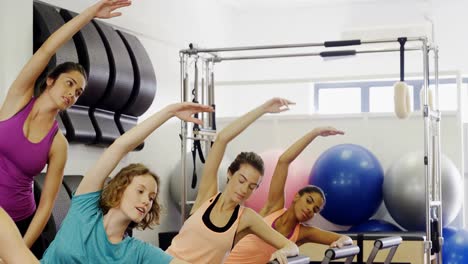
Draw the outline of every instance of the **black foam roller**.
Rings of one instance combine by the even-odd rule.
[[[98,101],[104,94],[109,81],[110,74],[109,63],[106,49],[102,40],[98,32],[93,23],[88,23],[74,36],[74,40],[77,47],[79,60],[80,64],[84,66],[88,75],[88,82],[85,90],[76,103],[77,104],[92,107],[97,105]],[[67,22],[76,16],[77,14],[61,8],[60,13]]]
[[[135,80],[131,97],[125,106],[122,112],[124,114],[138,117],[148,110],[152,103],[156,94],[156,75],[150,59],[145,49],[137,37],[122,31],[116,30],[122,39],[129,53],[132,63],[134,72]]]
[[[110,26],[100,21],[93,21],[101,37],[106,48],[110,67],[110,79],[104,95],[100,99],[96,107],[102,109],[114,112],[122,111],[123,108],[129,99],[132,92],[134,81],[134,77],[133,68],[129,54],[122,40],[114,29]]]

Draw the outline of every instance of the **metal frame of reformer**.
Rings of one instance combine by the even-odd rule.
[[[214,71],[214,65],[223,61],[269,59],[300,57],[311,57],[318,56],[324,58],[328,57],[347,56],[370,53],[400,52],[400,79],[404,81],[404,52],[409,51],[422,51],[423,67],[422,72],[424,83],[424,102],[422,114],[424,121],[424,158],[425,184],[425,203],[426,237],[424,243],[424,247],[427,264],[431,263],[431,257],[433,248],[437,255],[437,263],[442,264],[441,247],[443,243],[442,230],[441,175],[440,151],[440,120],[441,114],[439,110],[438,99],[438,48],[425,37],[415,37],[407,38],[372,40],[363,41],[355,40],[328,41],[321,43],[311,43],[217,48],[198,48],[191,44],[188,49],[180,50],[181,98],[182,102],[192,101],[215,106],[214,95],[215,90]],[[204,142],[205,154],[209,150],[216,134],[216,122],[214,113],[201,115],[204,124],[203,128],[181,121],[181,170],[182,176],[181,211],[182,223],[186,218],[186,206],[194,201],[187,201],[186,195],[187,191],[186,158],[187,146],[189,142]],[[224,56],[225,53],[236,52],[266,50],[293,50],[299,48],[337,48],[370,44],[400,44],[399,48],[387,48],[363,50],[350,49],[328,50],[319,52],[283,53],[255,55],[231,56]],[[431,50],[433,52],[435,88],[433,110],[429,105],[429,80],[430,76],[429,63]],[[418,43],[421,45],[405,48],[405,43]],[[189,67],[193,65],[195,70],[192,78],[190,78]],[[200,61],[202,65],[201,70],[197,67]],[[194,89],[189,88],[192,84]]]
[[[346,264],[351,264],[355,256],[360,253],[360,248],[355,245],[351,245],[340,248],[330,248],[325,251],[323,260],[322,260],[321,264],[329,264],[331,260],[345,259],[344,262]],[[309,264],[310,260],[309,257],[300,255],[293,257],[287,257],[288,264]],[[272,260],[266,264],[276,264],[280,263],[276,260]]]
[[[389,251],[386,258],[384,262],[384,264],[390,264],[396,251],[398,247],[401,243],[402,242],[402,238],[398,236],[392,236],[394,237],[389,237],[378,239],[374,241],[374,246],[366,262],[366,264],[373,264],[375,258],[380,250],[389,248]]]

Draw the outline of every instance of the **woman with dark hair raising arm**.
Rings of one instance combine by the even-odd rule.
[[[292,205],[288,208],[284,208],[285,200],[284,193],[289,166],[297,157],[316,137],[320,136],[325,137],[344,134],[345,133],[332,127],[319,127],[311,131],[305,135],[288,148],[279,158],[272,177],[267,201],[260,213],[266,223],[280,233],[285,237],[298,245],[311,242],[329,245],[332,247],[341,247],[352,243],[352,239],[347,236],[319,229],[320,228],[304,226],[302,223],[311,219],[324,207],[325,201],[325,196],[322,190],[315,186],[306,186],[297,192],[293,200]],[[225,262],[225,264],[247,264],[266,263],[271,255],[276,249],[263,241],[255,235],[248,235],[240,239],[239,243],[235,246]]]
[[[26,64],[10,87],[5,100],[0,110],[0,205],[13,219],[20,231],[27,246],[31,248],[36,256],[40,258],[44,250],[40,236],[50,216],[62,179],[67,157],[68,144],[64,136],[58,129],[56,118],[59,112],[68,108],[74,104],[85,88],[87,80],[86,72],[81,65],[71,62],[67,62],[59,65],[49,73],[40,86],[41,94],[37,97],[33,97],[35,83],[55,53],[83,27],[94,18],[109,18],[121,15],[116,9],[130,5],[131,1],[117,0],[102,0],[88,8],[53,33],[34,54]],[[47,163],[47,170],[42,193],[37,208],[34,198],[32,186],[34,177],[40,173]]]

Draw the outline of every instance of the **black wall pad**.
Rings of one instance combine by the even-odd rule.
[[[100,21],[93,21],[93,22],[101,37],[107,51],[110,69],[110,78],[104,96],[100,98],[96,107],[97,108],[103,109],[115,112],[120,112],[128,101],[132,92],[134,81],[133,67],[127,50],[122,40],[114,29],[110,26]]]
[[[84,92],[77,101],[76,104],[93,107],[97,104],[99,99],[104,95],[109,79],[110,73],[109,66],[109,62],[106,49],[102,40],[98,32],[93,23],[89,23],[81,29],[73,38],[77,48],[79,61],[81,65],[83,65],[88,75],[88,79],[87,86]],[[60,14],[67,22],[77,15],[77,14],[68,10],[61,9]]]
[[[119,131],[122,134],[129,130],[135,126],[137,125],[138,119],[138,118],[134,116],[127,115],[121,114],[123,115],[116,115],[115,117],[117,125],[118,125]]]
[[[137,125],[138,119],[138,118],[133,116],[127,115],[117,115],[116,113],[115,117],[115,121],[119,130],[120,134],[124,134],[124,133],[132,128]],[[136,148],[134,149],[137,151],[142,150],[144,146],[144,142],[141,144]]]
[[[59,115],[56,117],[57,123],[58,121],[58,126],[60,130],[65,137],[67,137],[67,128],[66,128],[64,123],[63,122],[62,117],[63,116]]]
[[[56,8],[46,4],[40,2],[34,1],[33,8],[33,40],[34,52],[36,52],[49,36],[64,24],[64,21],[56,9]],[[56,53],[50,61],[45,71],[46,72],[57,65],[64,62],[70,61],[75,62],[79,62],[75,44],[73,40],[70,40],[61,47]]]
[[[67,131],[66,136],[67,140],[71,143],[76,142],[88,144],[92,144],[97,139],[97,133],[89,116],[89,109],[87,106],[73,105],[65,112],[60,113],[61,118],[64,125]]]
[[[121,112],[124,114],[138,117],[142,115],[151,105],[154,99],[156,92],[156,79],[155,72],[150,59],[141,42],[134,36],[118,30],[117,31],[126,46],[132,62],[135,79],[131,96]]]
[[[53,216],[51,216],[45,226],[41,234],[44,243],[44,247],[47,248],[52,242],[55,237],[57,230]],[[34,193],[34,197],[36,205],[37,206],[39,204],[40,198],[42,191],[42,185],[40,184],[35,180],[34,183],[34,187],[33,189]]]
[[[63,220],[68,212],[69,208],[70,208],[71,200],[64,186],[61,183],[59,190],[54,206],[52,212],[52,216],[54,220],[57,231],[59,230]],[[42,190],[45,182],[46,173],[41,173],[41,174],[35,177],[35,184],[39,185],[39,189]]]
[[[121,135],[114,120],[114,113],[110,111],[105,110],[95,108],[97,109],[93,109],[93,114],[89,113],[96,131],[96,140],[94,144],[107,146],[113,143],[115,139],[116,139]]]
[[[62,130],[62,126],[60,124],[62,124],[66,131],[64,134],[67,139],[67,141],[72,142],[75,138],[75,134],[74,127],[69,116],[67,111],[63,111],[59,113],[60,120],[59,124],[61,130]]]
[[[63,178],[63,184],[65,187],[70,198],[72,198],[74,192],[75,192],[84,176],[80,175],[65,175]]]

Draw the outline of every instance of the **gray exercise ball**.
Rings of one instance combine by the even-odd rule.
[[[397,223],[409,231],[420,231],[425,230],[425,178],[422,152],[411,152],[403,156],[391,165],[384,177],[383,194],[385,206],[390,214]],[[452,161],[444,155],[441,156],[442,188],[442,214],[443,225],[446,226],[454,220],[461,208],[462,202],[462,179],[458,170]]]
[[[204,165],[201,161],[197,154],[196,161],[196,172],[197,178],[195,188],[192,188],[193,168],[193,158],[191,152],[186,155],[187,196],[186,195],[187,201],[194,201],[198,192],[199,185],[200,183]],[[181,165],[181,161],[179,160],[172,170],[170,174],[170,195],[176,206],[180,212],[181,205],[181,197],[183,189],[182,180]],[[231,162],[226,156],[221,163],[220,167],[218,170],[218,190],[223,191],[227,181],[227,170]],[[186,205],[187,213],[190,212],[191,205]]]

